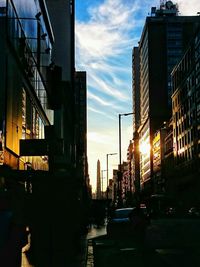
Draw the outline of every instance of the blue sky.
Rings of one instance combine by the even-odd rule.
[[[131,68],[132,60],[132,48],[138,44],[145,21],[146,17],[150,11],[152,6],[159,7],[160,0],[76,0],[76,21],[75,25],[76,41],[76,69],[86,71],[87,75],[88,131],[87,135],[88,143],[88,156],[90,180],[94,191],[96,187],[96,172],[97,160],[100,159],[102,171],[106,169],[106,154],[113,153],[119,151],[118,142],[118,114],[132,112],[132,72]],[[129,142],[132,137],[132,116],[122,117],[122,160],[126,160],[126,153]],[[179,4],[179,10],[181,15],[195,15],[200,9],[200,0],[180,0],[175,2]],[[119,155],[114,156],[109,156],[109,178],[112,178],[112,169],[117,167],[119,160]],[[106,178],[103,183],[106,185]]]

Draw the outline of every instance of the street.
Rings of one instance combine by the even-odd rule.
[[[105,226],[99,229],[92,228],[92,231],[88,235],[88,256],[87,267],[110,267],[114,266],[116,267],[121,266],[125,267],[132,266],[143,267],[148,265],[156,267],[172,267],[199,266],[199,248],[184,248],[180,247],[156,248],[148,247],[142,251],[137,249],[134,241],[129,238],[118,239],[114,239],[108,238],[105,232]],[[96,233],[96,237],[95,237],[94,233]]]
[[[148,243],[148,247],[143,251],[139,251],[134,241],[130,238],[108,238],[106,234],[106,227],[105,225],[98,228],[92,224],[92,226],[88,233],[86,238],[85,243],[84,253],[88,254],[81,256],[87,258],[82,267],[110,267],[114,266],[116,267],[120,266],[126,267],[130,266],[145,267],[148,265],[156,267],[194,267],[199,266],[200,261],[199,256],[199,248],[191,249],[193,248],[187,248],[173,247],[163,248],[152,246]],[[22,267],[32,267],[28,262],[25,253],[22,253]]]
[[[117,240],[117,241],[107,239],[106,236],[93,240],[94,254],[94,267],[110,267],[114,266],[116,267],[121,266],[126,267],[134,265],[138,267],[148,266],[151,262],[151,266],[159,267],[163,266],[170,267],[174,266],[178,267],[189,266],[199,266],[199,260],[198,253],[193,251],[187,251],[180,249],[158,249],[147,251],[149,250],[143,251],[139,251],[131,244],[130,240],[123,241]]]

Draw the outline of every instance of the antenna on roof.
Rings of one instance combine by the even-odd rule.
[[[164,8],[166,0],[160,0],[160,9]]]

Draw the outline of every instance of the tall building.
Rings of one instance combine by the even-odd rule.
[[[12,0],[4,1],[0,2],[0,97],[0,178],[13,178],[17,186],[12,188],[13,198],[17,200],[11,208],[19,221],[24,219],[19,214],[28,215],[28,219],[31,224],[34,255],[34,266],[54,266],[58,267],[67,265],[76,266],[76,254],[79,247],[79,236],[84,214],[84,204],[81,200],[81,188],[79,163],[81,158],[82,169],[87,174],[86,135],[86,107],[82,100],[86,101],[85,90],[83,95],[79,94],[79,90],[75,90],[74,82],[75,78],[74,61],[74,0]],[[16,197],[23,193],[27,184],[32,184],[26,191],[30,193],[31,205],[26,203],[26,209],[22,208],[20,200]],[[80,113],[76,121],[76,107]],[[76,97],[81,101],[75,106]],[[22,190],[16,191],[19,186]],[[11,167],[6,169],[4,165]],[[20,179],[20,184],[16,182]],[[84,87],[85,80],[83,76]]]
[[[179,191],[179,196],[182,200],[186,200],[191,205],[199,205],[199,192],[200,188],[199,175],[200,170],[199,166],[200,160],[200,52],[200,27],[192,40],[187,50],[184,55],[173,70],[172,75],[173,90],[172,101],[172,113],[173,135],[174,160],[174,168],[173,170],[174,176],[172,181],[174,190]]]
[[[97,163],[97,177],[96,192],[96,199],[100,199],[102,198],[101,187],[101,173],[100,164],[100,160],[98,160]]]
[[[146,18],[146,20],[139,44],[140,64],[140,126],[137,131],[139,135],[140,159],[140,172],[141,186],[143,190],[148,193],[151,193],[152,188],[153,166],[153,150],[151,149],[153,146],[153,137],[155,133],[163,123],[165,121],[169,119],[171,115],[171,97],[172,93],[171,72],[173,67],[180,59],[196,29],[200,22],[200,16],[178,16],[178,8],[170,0],[165,3],[162,3],[159,9],[153,8],[150,16]]]
[[[74,0],[60,0],[56,1],[52,0],[46,0],[49,16],[54,34],[55,41],[54,42],[52,54],[52,64],[60,67],[61,82],[54,83],[55,85],[53,89],[58,98],[58,104],[55,109],[54,123],[55,127],[54,129],[56,136],[64,141],[64,152],[62,156],[54,157],[53,161],[54,161],[55,170],[63,170],[71,176],[76,164],[76,153],[75,126],[76,122],[75,117],[75,99],[74,78],[75,74],[74,59]]]
[[[140,112],[141,114],[140,107],[140,57],[139,50],[138,46],[133,48],[132,57],[132,77],[133,77],[132,81],[132,85],[133,91],[132,89],[133,99],[133,116],[134,120],[133,125],[133,152],[131,165],[132,165],[133,180],[133,184],[134,198],[135,198],[137,202],[139,202],[140,188],[140,173],[139,142],[139,136],[138,131],[140,124]]]
[[[76,144],[76,158],[77,174],[78,178],[76,179],[79,179],[81,184],[81,189],[83,197],[86,200],[89,195],[91,195],[91,189],[88,170],[87,149],[87,81],[86,72],[84,71],[76,71],[75,74],[75,114],[76,126],[75,130]]]
[[[77,161],[77,165],[79,165],[79,171],[80,169],[82,173],[81,176],[85,178],[84,179],[88,176],[87,159],[87,140],[86,136],[87,132],[87,93],[86,76],[86,72],[82,71],[76,71],[75,74],[75,112],[76,116],[75,118],[77,123],[76,126],[76,145]]]
[[[54,121],[54,113],[50,105],[46,71],[51,62],[52,47],[54,40],[53,34],[48,16],[48,12],[46,8],[42,3],[44,1],[28,1],[23,0],[17,1],[0,1],[0,77],[1,81],[0,86],[0,130],[1,156],[0,165],[6,165],[15,170],[26,170],[29,168],[36,170],[49,170],[47,148],[45,142],[45,127],[51,126]],[[22,8],[26,6],[27,9]]]

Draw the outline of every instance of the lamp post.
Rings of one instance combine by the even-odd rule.
[[[121,162],[121,117],[123,116],[127,116],[135,114],[132,112],[128,113],[119,114],[119,165],[118,180],[118,191],[119,205],[121,206],[122,203],[121,188],[122,185],[121,184],[122,175]]]
[[[118,153],[108,153],[107,155],[106,153],[106,157],[107,171],[107,201],[108,199],[108,191],[109,183],[108,174],[109,176],[108,167],[108,156],[112,155],[116,155]]]

